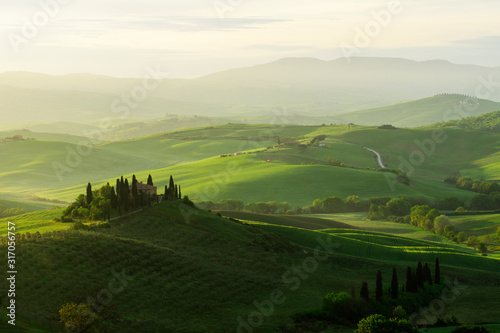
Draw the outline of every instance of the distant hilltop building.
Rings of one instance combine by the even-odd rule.
[[[147,195],[149,195],[152,197],[157,195],[157,187],[152,185],[145,184],[141,182],[140,182],[138,183],[137,184],[137,190],[139,193],[142,192]],[[132,193],[132,185],[129,186],[130,193]]]

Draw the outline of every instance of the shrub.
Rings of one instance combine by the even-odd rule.
[[[471,210],[492,210],[496,208],[496,203],[493,197],[489,196],[485,194],[479,194],[472,198],[470,205]]]
[[[393,311],[393,318],[398,319],[407,319],[408,317],[407,313],[402,306],[398,305]]]
[[[398,198],[389,201],[386,205],[387,208],[391,215],[400,216],[404,216],[409,214],[411,209],[411,203],[404,199]]]
[[[378,314],[374,314],[361,320],[358,324],[358,328],[353,332],[358,333],[378,333],[382,332],[387,333],[398,333],[402,332],[413,333],[418,333],[418,328],[410,324],[407,320],[403,319],[388,319],[382,315]]]
[[[102,322],[102,318],[96,314],[88,304],[67,303],[59,310],[60,318],[60,322],[64,324],[66,331],[78,332],[99,332]]]
[[[79,221],[77,222],[75,222],[71,227],[72,230],[88,230],[88,226]]]
[[[451,222],[449,218],[445,215],[441,215],[434,219],[434,230],[436,234],[443,235],[445,231],[445,228],[451,224]]]
[[[336,293],[331,293],[325,296],[323,300],[323,310],[329,319],[340,320],[346,320],[354,323],[359,321],[359,320],[367,315],[371,312],[370,304],[362,299],[354,299],[348,294],[344,292]]]
[[[464,201],[456,197],[446,197],[446,198],[439,200],[438,200],[436,205],[438,209],[447,210],[455,210],[460,207],[464,205]]]
[[[186,205],[191,206],[189,207],[194,207],[194,203],[190,200],[188,196],[184,196],[183,200],[182,202]]]

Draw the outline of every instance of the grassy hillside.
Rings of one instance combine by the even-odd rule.
[[[495,111],[500,110],[500,103],[487,100],[474,98],[474,99],[461,95],[439,95],[436,96],[398,104],[365,110],[357,111],[338,115],[339,119],[345,122],[351,122],[362,125],[374,125],[391,124],[398,127],[414,127],[436,123],[450,120],[450,125],[456,123],[456,119],[462,119],[464,114],[471,116],[477,116]]]
[[[482,174],[488,179],[498,179],[500,173],[496,173],[499,159],[497,146],[500,142],[500,136],[493,133],[455,129],[416,129],[382,130],[367,128],[362,128],[342,133],[337,137],[344,141],[367,146],[381,153],[383,162],[390,168],[401,168],[405,171],[413,170],[413,178],[432,179],[443,179],[448,176],[461,174],[468,175],[473,173],[477,175]],[[438,135],[440,143],[434,142],[434,150],[429,150],[429,154],[425,153],[430,147],[429,140],[433,140],[433,130],[443,130]],[[419,162],[408,167],[411,153],[418,154],[411,159]],[[425,143],[425,148],[420,147]],[[421,143],[419,147],[416,142]]]
[[[153,174],[157,185],[168,184],[170,175],[175,175],[175,179],[182,187],[182,193],[197,201],[212,201],[216,202],[223,199],[237,199],[246,202],[286,201],[294,206],[311,204],[314,199],[332,196],[346,197],[355,194],[364,199],[380,196],[396,196],[400,195],[436,197],[455,195],[461,197],[470,198],[474,193],[456,189],[449,185],[440,184],[438,188],[428,187],[425,192],[402,184],[396,181],[396,174],[329,166],[325,165],[291,165],[279,163],[268,162],[256,154],[249,154],[225,158],[215,157],[196,162],[188,163],[162,169],[134,172],[139,179],[146,179],[149,172]],[[48,191],[38,192],[39,196],[57,199],[65,199],[75,198],[84,188],[83,184],[76,186]],[[96,181],[95,186],[106,183]],[[389,186],[388,178],[393,187]]]
[[[500,111],[496,111],[474,117],[468,117],[463,119],[455,120],[450,120],[445,122],[441,122],[434,125],[434,126],[439,127],[456,127],[464,129],[485,131],[498,133],[500,130]]]
[[[39,232],[42,233],[50,231],[65,230],[70,228],[71,223],[66,223],[52,222],[53,219],[62,215],[62,209],[54,209],[56,210],[39,211],[0,219],[0,232],[3,234],[7,234],[9,221],[15,223],[16,227],[16,232],[23,234],[28,232],[33,233]]]
[[[117,317],[116,323],[107,323],[106,331],[132,332],[141,331],[210,332],[225,332],[237,330],[239,317],[246,318],[255,308],[254,301],[263,302],[276,288],[282,291],[286,301],[275,309],[273,315],[266,319],[254,332],[276,332],[278,327],[290,321],[289,317],[298,311],[319,307],[323,296],[330,291],[347,291],[351,282],[360,285],[362,280],[368,280],[370,290],[374,290],[374,274],[379,268],[388,279],[394,265],[402,277],[407,265],[414,265],[417,259],[432,261],[436,255],[441,258],[443,275],[452,277],[458,274],[468,283],[471,291],[484,291],[480,286],[487,279],[491,284],[497,281],[498,264],[494,260],[469,254],[454,247],[358,230],[330,229],[321,232],[261,223],[242,224],[223,219],[207,212],[194,210],[187,221],[175,203],[165,202],[138,214],[113,222],[113,228],[93,232],[85,231],[61,233],[51,233],[40,239],[21,242],[16,251],[19,266],[17,289],[24,291],[17,296],[17,313],[25,323],[34,325],[47,333],[59,330],[57,311],[64,303],[98,295],[100,291],[108,288],[115,272],[130,277],[122,290],[112,295],[111,308]],[[298,288],[284,277],[293,265],[301,265],[318,245],[321,238],[323,242],[339,242],[340,248],[320,250],[330,257],[305,278],[301,280]],[[475,321],[495,321],[492,312],[486,312],[476,317]],[[496,308],[496,298],[492,297],[489,306]],[[6,251],[0,251],[0,257],[5,260]],[[491,297],[499,292],[491,290]]]
[[[411,195],[432,198],[454,196],[469,200],[475,193],[457,189],[442,182],[445,177],[462,174],[478,178],[497,179],[500,175],[500,156],[495,146],[500,140],[499,134],[455,129],[444,129],[444,143],[433,143],[433,150],[427,155],[418,151],[429,149],[429,142],[433,137],[434,129],[382,130],[372,127],[353,126],[350,130],[345,126],[284,126],[228,124],[224,125],[181,130],[130,140],[105,143],[92,147],[89,156],[67,155],[73,152],[82,151],[82,147],[66,142],[40,141],[7,142],[0,145],[0,157],[4,162],[0,168],[1,198],[10,195],[12,200],[24,200],[32,196],[69,201],[82,192],[84,184],[90,181],[96,186],[115,181],[116,177],[135,174],[144,181],[150,172],[160,188],[167,183],[171,174],[183,185],[184,193],[202,201],[235,198],[248,202],[265,201],[287,201],[294,205],[307,205],[318,197],[359,195],[361,197]],[[378,168],[374,154],[362,147],[368,147],[379,152],[386,167],[402,169],[410,175],[411,187],[395,182],[395,174],[373,171]],[[319,135],[326,136],[325,147],[311,146],[304,148],[289,146],[278,149],[262,149],[278,143],[278,137],[284,142],[297,140],[306,145]],[[53,165],[72,165],[71,170],[63,172],[61,179],[57,175]],[[347,168],[332,167],[327,164],[330,157],[340,160]],[[416,152],[425,157],[417,164],[408,163]],[[246,151],[255,153],[224,158],[219,155]],[[426,147],[417,146],[417,142],[424,142]]]

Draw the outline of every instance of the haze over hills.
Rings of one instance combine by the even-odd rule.
[[[177,113],[219,116],[251,116],[256,113],[271,115],[274,106],[286,107],[291,114],[335,117],[341,113],[385,106],[448,92],[470,95],[474,95],[479,87],[491,78],[500,77],[500,69],[470,65],[458,65],[438,60],[421,62],[392,58],[351,58],[349,63],[344,59],[325,61],[312,58],[286,58],[274,62],[252,67],[233,69],[193,79],[159,79],[157,75],[164,75],[159,68],[145,70],[145,75],[157,77],[147,82],[155,89],[146,89],[147,98],[142,98],[139,90],[144,90],[144,80],[107,77],[98,75],[76,74],[57,76],[23,72],[7,72],[0,75],[0,105],[5,116],[4,121],[11,122],[31,120],[48,121],[91,122],[107,117],[116,118],[124,114],[116,111],[119,107],[130,107],[127,117],[131,119],[151,119],[163,116],[167,113]],[[500,94],[493,90],[488,99],[500,100]],[[122,98],[132,94],[132,102],[126,103]],[[488,92],[487,87],[479,91]],[[141,98],[134,99],[134,93]]]

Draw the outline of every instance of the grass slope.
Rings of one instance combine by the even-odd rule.
[[[0,146],[0,157],[4,162],[0,170],[1,197],[21,201],[34,195],[67,201],[72,201],[89,181],[99,186],[107,181],[113,182],[117,176],[136,174],[144,180],[150,172],[160,188],[167,183],[171,173],[183,185],[186,192],[199,200],[217,201],[221,199],[236,198],[249,202],[262,201],[287,201],[295,205],[309,204],[316,198],[336,195],[342,197],[355,194],[361,197],[403,195],[435,197],[457,196],[469,200],[475,193],[459,190],[441,181],[445,176],[462,174],[497,179],[500,175],[500,156],[496,147],[500,142],[499,134],[455,129],[445,129],[446,142],[437,144],[430,153],[412,165],[401,162],[414,159],[419,150],[418,142],[428,143],[433,134],[433,129],[395,130],[380,130],[373,127],[354,126],[349,130],[344,126],[283,126],[228,124],[224,125],[182,130],[136,139],[102,144],[92,147],[89,155],[78,158],[67,154],[81,150],[77,145],[65,142],[41,141],[8,142]],[[277,143],[278,136],[283,140],[299,140],[309,142],[318,135],[327,135],[326,147],[290,148],[269,150],[256,154],[220,159],[218,155],[258,149]],[[362,146],[370,147],[381,153],[384,164],[390,168],[400,168],[410,174],[411,188],[394,182],[394,175],[365,170],[367,168],[378,168],[374,155]],[[54,163],[67,164],[72,164],[70,171],[65,172],[61,182],[54,170]],[[349,166],[354,166],[358,169],[328,167],[326,162],[330,156]]]
[[[267,300],[275,289],[281,290],[286,300],[253,332],[276,332],[279,326],[289,322],[289,316],[298,311],[320,307],[322,298],[327,292],[348,290],[351,282],[360,285],[362,281],[369,281],[369,289],[374,290],[374,274],[379,268],[388,280],[394,265],[399,275],[403,277],[407,265],[414,265],[417,259],[432,263],[436,255],[441,258],[443,274],[447,276],[462,275],[470,285],[471,290],[490,291],[490,308],[497,308],[498,292],[487,285],[498,282],[498,261],[469,254],[456,247],[353,229],[327,229],[322,232],[257,222],[245,225],[227,220],[207,212],[178,206],[179,202],[165,202],[144,211],[113,222],[113,228],[92,232],[51,233],[50,237],[18,243],[16,253],[18,266],[17,289],[24,291],[16,296],[17,314],[31,331],[50,332],[60,330],[57,313],[62,304],[79,298],[94,297],[107,288],[114,277],[113,271],[130,276],[123,290],[112,295],[111,306],[120,319],[106,329],[110,331],[129,332],[143,331],[148,332],[227,332],[237,330],[239,317],[245,318],[256,309],[254,303]],[[326,247],[319,251],[329,256],[314,271],[300,278],[291,273],[291,267],[299,267],[312,257],[310,251],[321,245],[320,238],[323,243],[338,242],[340,246],[332,251]],[[291,219],[267,216],[268,221],[274,219],[279,223],[320,223],[310,218]],[[494,313],[489,311],[476,315],[475,321],[494,321]],[[474,299],[466,298],[468,306],[475,307]],[[7,251],[1,250],[0,260],[5,260]],[[5,319],[1,320],[0,327],[5,327]]]
[[[460,95],[440,95],[414,101],[371,109],[346,113],[337,116],[344,121],[364,125],[374,125],[391,124],[398,127],[414,127],[431,124],[444,121],[463,118],[463,114],[470,116],[476,116],[488,113],[494,111],[500,110],[500,103],[482,99],[473,99]],[[461,110],[462,114],[454,111]]]
[[[395,174],[320,165],[289,165],[278,163],[269,163],[262,159],[256,154],[249,154],[226,158],[215,157],[196,162],[155,170],[144,171],[135,173],[138,179],[146,179],[149,172],[154,175],[155,185],[168,184],[170,175],[175,175],[175,179],[182,187],[182,193],[198,201],[217,201],[230,198],[241,200],[245,202],[265,201],[286,201],[293,205],[304,205],[311,204],[314,199],[332,196],[346,197],[355,194],[364,199],[371,197],[406,195],[417,197],[422,196],[435,197],[443,195],[442,191],[421,192],[411,187],[403,185],[395,180]],[[38,193],[40,196],[58,199],[67,199],[74,198],[81,192],[84,185],[77,186]],[[446,194],[452,194],[461,195],[470,193],[450,187]],[[388,185],[387,176],[394,188]],[[95,187],[106,182],[95,183]]]

